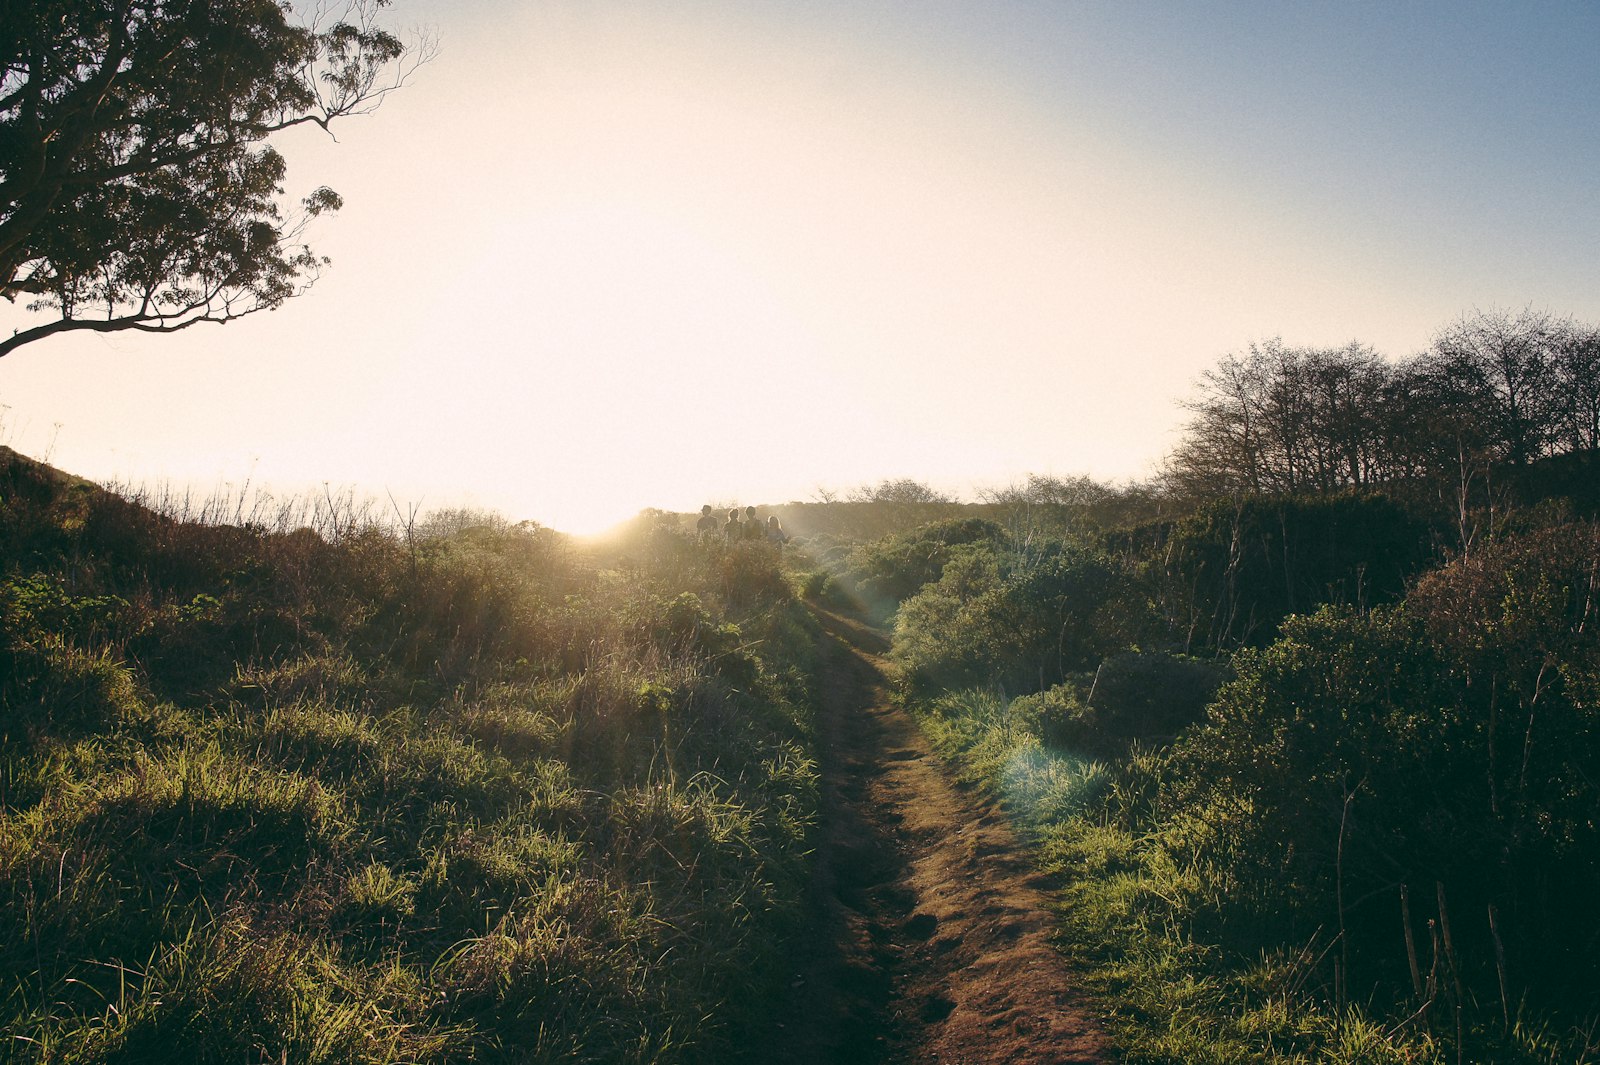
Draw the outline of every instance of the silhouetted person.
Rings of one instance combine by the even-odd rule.
[[[787,542],[789,538],[787,534],[783,529],[777,515],[770,515],[767,521],[765,529],[766,538],[772,543],[781,545]]]
[[[757,517],[755,506],[750,506],[746,508],[744,519],[744,534],[746,538],[753,540],[762,538],[764,534],[764,527]]]
[[[710,504],[705,504],[702,508],[701,515],[696,526],[698,536],[702,539],[717,533],[719,524]]]
[[[740,539],[744,533],[739,511],[736,507],[729,510],[727,519],[722,528],[726,540],[731,542]]]

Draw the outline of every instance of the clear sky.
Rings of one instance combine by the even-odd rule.
[[[1473,308],[1533,306],[1600,322],[1600,6],[1592,3],[1193,3],[899,0],[565,2],[561,0],[398,0],[388,23],[432,25],[442,53],[374,116],[285,139],[292,193],[326,183],[345,195],[345,210],[318,223],[314,244],[335,263],[310,293],[267,315],[178,334],[53,337],[0,359],[0,441],[90,478],[307,487],[325,482],[435,506],[469,503],[578,532],[653,506],[780,502],[889,477],[913,477],[962,494],[1037,473],[1146,477],[1170,447],[1193,379],[1221,355],[1274,335],[1296,344],[1370,343],[1391,357],[1423,349],[1434,331]],[[23,311],[0,303],[0,329],[25,321]]]

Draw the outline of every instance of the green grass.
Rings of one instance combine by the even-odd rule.
[[[1108,764],[1043,745],[1009,701],[983,690],[967,690],[912,704],[922,728],[962,776],[1000,795],[1033,844],[1039,866],[1062,881],[1059,944],[1079,965],[1103,1006],[1124,1059],[1132,1065],[1311,1065],[1488,1062],[1527,1065],[1583,1065],[1600,1059],[1595,1034],[1517,1017],[1506,1027],[1493,1009],[1466,1015],[1458,1043],[1455,1018],[1442,1003],[1426,1026],[1377,1003],[1352,1003],[1336,1009],[1318,965],[1331,937],[1324,930],[1312,941],[1241,956],[1224,945],[1247,938],[1225,923],[1252,908],[1249,890],[1222,857],[1229,843],[1217,834],[1228,818],[1187,817],[1161,821],[1148,817],[1155,793],[1171,785],[1162,755],[1135,750],[1125,762]]]
[[[782,941],[797,924],[818,793],[809,708],[817,635],[775,553],[761,543],[725,548],[647,526],[607,549],[583,550],[540,528],[457,520],[412,537],[343,515],[318,530],[225,528],[161,515],[10,458],[5,477],[24,486],[0,501],[0,1060],[22,1062],[713,1062],[727,1059],[782,1001]]]

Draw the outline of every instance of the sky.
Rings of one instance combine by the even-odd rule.
[[[171,335],[54,336],[0,359],[0,442],[92,479],[300,492],[331,486],[427,507],[471,506],[587,533],[651,507],[778,503],[905,476],[966,497],[1037,474],[1149,478],[1177,438],[1195,379],[1221,357],[1273,336],[1303,346],[1363,342],[1396,359],[1424,349],[1435,332],[1474,308],[1538,308],[1599,322],[1600,7],[1591,3],[1200,3],[899,0],[569,2],[565,0],[395,0],[384,21],[433,33],[440,52],[374,115],[282,138],[291,197],[326,183],[344,195],[344,209],[317,221],[312,244],[334,261],[310,292],[269,313]],[[23,309],[0,303],[0,329],[26,323]]]

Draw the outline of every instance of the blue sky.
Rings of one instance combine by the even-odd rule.
[[[651,506],[696,510],[701,502],[777,502],[886,477],[912,476],[961,493],[1042,472],[1147,477],[1171,444],[1192,380],[1224,354],[1270,336],[1320,346],[1360,339],[1397,358],[1425,347],[1433,331],[1473,308],[1534,306],[1598,322],[1600,5],[955,2],[617,3],[398,0],[390,21],[434,25],[442,53],[376,115],[284,142],[293,192],[327,182],[347,204],[315,237],[335,265],[311,293],[266,316],[170,337],[59,337],[0,359],[0,439],[90,477],[225,484],[342,485],[436,505],[466,502],[576,530]]]

